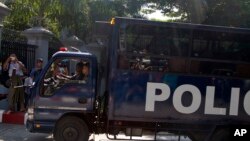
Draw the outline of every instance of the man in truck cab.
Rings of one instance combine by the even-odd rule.
[[[72,76],[65,75],[61,73],[60,72],[59,76],[65,78],[63,79],[77,80],[84,80],[84,75],[83,71],[82,71],[84,67],[84,63],[81,61],[77,63],[76,66],[76,73]]]
[[[83,69],[82,67],[83,80],[87,81],[89,76],[89,62],[84,62]]]

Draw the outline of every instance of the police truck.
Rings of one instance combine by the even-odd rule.
[[[166,132],[188,136],[192,141],[214,141],[229,140],[236,133],[232,131],[232,127],[245,127],[250,125],[250,30],[243,28],[216,26],[185,23],[175,23],[151,21],[139,19],[117,17],[106,23],[96,23],[99,27],[99,32],[96,41],[100,46],[100,51],[97,55],[93,53],[77,51],[68,51],[64,48],[54,54],[37,79],[34,83],[27,113],[26,127],[31,132],[52,133],[56,141],[87,141],[90,135],[104,133],[111,138],[118,139],[119,134],[123,134],[133,140],[135,136],[153,135],[153,140],[157,140],[157,135],[162,132]]]

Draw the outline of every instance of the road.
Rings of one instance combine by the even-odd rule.
[[[30,133],[27,131],[25,129],[24,125],[6,124],[2,124],[1,122],[0,127],[0,141],[53,141],[52,136],[47,134],[35,133]]]
[[[6,124],[0,123],[0,141],[53,141],[53,138],[51,134],[34,133],[30,133],[27,131],[26,130],[24,125],[8,124]],[[161,137],[160,136],[161,140],[168,141],[178,141],[178,136],[168,136],[166,137]],[[102,134],[103,135],[95,135],[94,138],[95,141],[109,141],[106,137],[106,136]],[[190,141],[189,139],[185,137],[181,137],[180,140],[181,141]],[[93,135],[89,138],[92,139],[93,139]],[[147,138],[146,136],[145,138]],[[119,141],[121,141],[120,139]]]

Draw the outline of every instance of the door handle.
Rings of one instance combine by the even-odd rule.
[[[78,101],[80,104],[84,104],[87,103],[87,98],[79,98]]]

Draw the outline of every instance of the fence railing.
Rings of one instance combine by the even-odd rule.
[[[13,53],[16,54],[17,58],[24,63],[24,64],[28,70],[30,70],[34,67],[35,63],[35,49],[38,47],[34,45],[25,44],[25,43],[14,42],[6,41],[2,40],[1,43],[1,62],[3,62],[7,59],[9,55]]]

